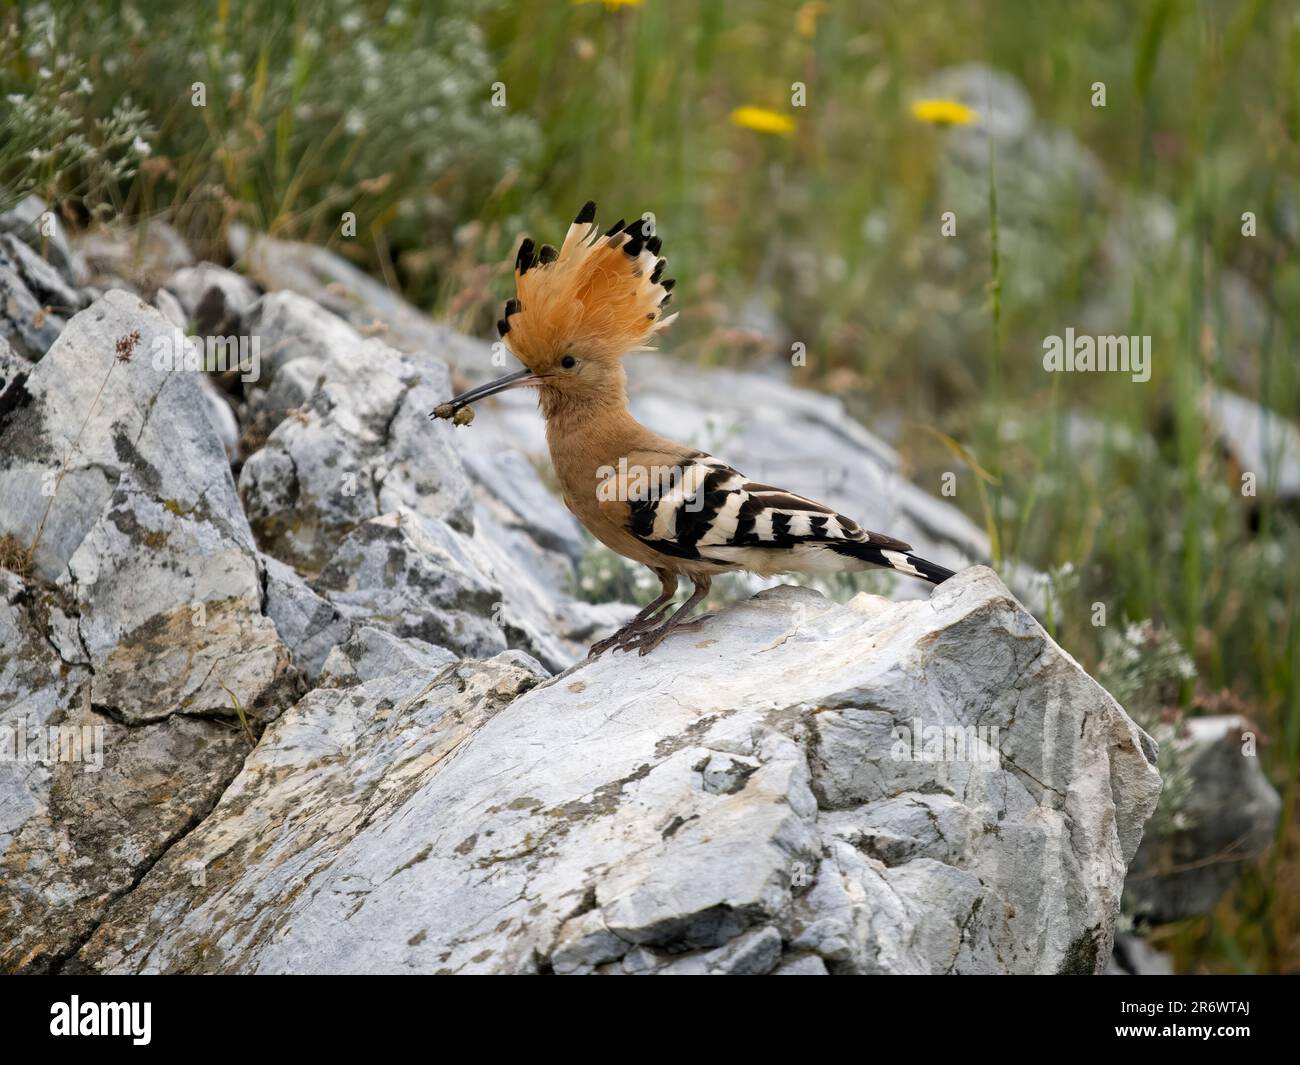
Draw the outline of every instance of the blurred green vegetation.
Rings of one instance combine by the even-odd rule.
[[[1300,10],[1280,0],[1013,2],[611,2],[286,3],[80,3],[0,8],[0,185],[13,195],[35,188],[75,222],[165,213],[205,254],[218,258],[231,220],[329,245],[399,286],[419,305],[486,336],[509,289],[508,263],[520,233],[556,240],[581,202],[596,198],[602,221],[653,210],[678,286],[679,323],[665,347],[686,357],[732,363],[786,361],[796,341],[808,352],[794,380],[841,395],[858,417],[890,436],[916,482],[937,491],[943,471],[959,472],[955,502],[988,531],[996,554],[1058,575],[1049,627],[1086,666],[1099,667],[1112,629],[1147,620],[1184,650],[1196,667],[1153,712],[1167,717],[1233,708],[1249,714],[1268,739],[1264,763],[1286,798],[1278,848],[1214,914],[1160,933],[1185,969],[1300,971],[1300,831],[1294,819],[1300,734],[1300,529],[1294,508],[1242,497],[1238,470],[1205,422],[1204,387],[1224,385],[1294,419],[1300,407]],[[1044,374],[1042,340],[1072,326],[1084,333],[1151,335],[1154,376]],[[922,97],[953,97],[978,113],[972,126],[943,127],[918,120],[910,104]],[[792,122],[789,132],[765,132],[734,120],[739,107],[765,108]],[[356,212],[358,238],[340,237],[341,212]],[[940,235],[942,212],[956,213],[956,235]],[[207,107],[192,106],[194,82],[205,83]],[[1243,236],[1243,212],[1254,212],[1256,235]],[[1095,603],[1107,606],[1107,627],[1094,625]]]

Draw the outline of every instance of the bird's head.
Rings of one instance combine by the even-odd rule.
[[[674,281],[663,277],[666,260],[659,256],[661,243],[646,220],[620,221],[602,232],[596,225],[594,202],[588,202],[575,218],[559,250],[550,245],[535,246],[531,239],[523,240],[515,261],[516,296],[508,301],[497,327],[503,343],[527,368],[464,393],[438,409],[450,414],[480,399],[515,387],[540,387],[543,410],[548,414],[565,406],[623,397],[622,355],[634,350],[652,350],[647,343],[677,316],[664,313]]]

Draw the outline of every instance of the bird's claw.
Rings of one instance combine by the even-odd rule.
[[[652,629],[662,616],[662,612],[657,611],[649,616],[635,618],[610,636],[595,643],[589,648],[588,658],[596,658],[611,648],[629,650],[632,642],[645,634],[647,629]]]
[[[596,658],[611,648],[629,653],[635,649],[642,656],[647,655],[668,636],[677,632],[697,631],[714,614],[705,614],[687,622],[672,623],[655,628],[654,623],[658,618],[653,616],[627,625],[610,636],[591,645],[587,658]]]
[[[623,630],[620,630],[612,635],[593,644],[589,649],[588,658],[596,658],[612,647],[617,646],[623,635]]]
[[[610,636],[595,643],[590,647],[588,657],[594,658],[599,656],[611,648],[617,650],[629,650],[631,642],[639,638],[644,632],[644,623],[627,625]]]
[[[646,632],[642,627],[621,630],[591,646],[588,657],[593,658],[597,657],[609,650],[629,652],[651,637],[655,636],[655,631]]]
[[[625,644],[623,649],[630,652],[635,645],[641,657],[647,655],[664,641],[668,636],[678,633],[697,631],[702,627],[705,622],[715,615],[706,614],[687,622],[681,622],[663,627],[647,633],[636,635]]]

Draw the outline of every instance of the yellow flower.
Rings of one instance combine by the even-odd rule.
[[[762,133],[786,135],[794,131],[795,124],[792,118],[774,111],[754,106],[743,106],[734,110],[730,117],[733,124]]]
[[[817,18],[828,11],[828,5],[822,0],[809,0],[799,8],[796,17],[797,28],[800,35],[805,38],[811,38],[815,35]]]
[[[978,118],[978,112],[954,100],[934,99],[913,101],[912,114],[921,121],[938,125],[964,125],[974,123]]]
[[[644,3],[644,0],[599,0],[599,2],[602,2],[607,10],[612,11],[624,6],[639,6]],[[571,0],[575,6],[587,3],[597,2],[597,0]]]

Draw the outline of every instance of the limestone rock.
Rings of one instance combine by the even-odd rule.
[[[321,680],[324,687],[349,686],[386,677],[407,670],[420,670],[433,677],[447,665],[457,662],[457,656],[446,649],[415,638],[396,636],[382,629],[363,625],[346,641],[334,647],[324,665]]]
[[[39,253],[16,235],[5,234],[0,237],[0,247],[10,262],[15,265],[34,296],[45,308],[64,319],[86,306],[90,300],[74,285],[69,283],[50,262],[46,261]]]
[[[167,282],[167,287],[175,296],[188,318],[197,324],[199,332],[223,335],[238,331],[239,325],[258,297],[257,290],[245,277],[210,262],[202,262],[192,266],[181,267]]]
[[[177,271],[194,263],[194,257],[182,236],[168,223],[154,219],[136,226],[115,224],[98,228],[80,235],[76,243],[77,252],[85,260],[93,282],[101,287],[119,287],[148,292],[160,287]]]
[[[442,522],[402,510],[362,524],[346,538],[314,585],[344,615],[358,621],[374,618],[399,636],[411,636],[471,657],[490,656],[506,649],[508,643],[500,621],[501,593],[468,542]]]
[[[352,635],[352,625],[335,606],[319,595],[292,568],[269,556],[261,556],[264,596],[264,613],[272,620],[281,639],[289,650],[295,664],[308,680],[314,682],[319,676],[326,660],[335,645],[345,641]]]
[[[0,232],[14,235],[55,268],[70,287],[77,288],[85,284],[87,277],[86,265],[79,254],[73,250],[67,238],[62,221],[56,212],[52,211],[45,202],[35,195],[28,195],[11,209],[0,214]]]
[[[0,422],[0,530],[29,545],[42,529],[35,556],[37,576],[64,589],[76,606],[78,635],[93,668],[92,701],[133,722],[161,719],[178,712],[232,713],[232,695],[246,709],[270,700],[288,664],[283,645],[261,610],[261,586],[251,532],[239,506],[226,457],[209,417],[207,400],[195,373],[156,369],[151,358],[158,346],[178,343],[179,332],[136,297],[115,290],[75,317],[47,356],[33,368],[26,381],[24,399]],[[134,349],[127,360],[119,359],[119,341]]]
[[[274,429],[264,447],[249,458],[241,471],[240,492],[262,549],[308,573],[320,572],[342,540],[354,529],[370,519],[404,506],[468,532],[472,524],[470,490],[446,423],[431,424],[426,415],[446,391],[446,369],[435,363],[420,366],[374,339],[354,349],[335,350],[321,371],[323,381],[297,416],[287,418]]]
[[[87,938],[112,900],[128,891],[174,840],[203,818],[238,770],[249,743],[226,722],[181,716],[136,725],[91,705],[89,668],[75,636],[75,606],[55,589],[27,585],[0,569],[0,832],[0,972],[46,972],[55,968]]]
[[[15,253],[14,246],[24,247],[10,237],[0,237],[0,339],[28,361],[35,361],[41,358],[57,338],[66,320],[58,313],[48,308],[39,296],[31,290],[20,260]]]
[[[331,251],[320,246],[276,239],[262,234],[253,234],[243,225],[233,225],[230,234],[231,251],[237,258],[237,267],[270,293],[283,290],[308,296],[368,337],[377,337],[402,352],[444,357],[447,350],[465,342],[466,338],[419,312],[382,283]]]

